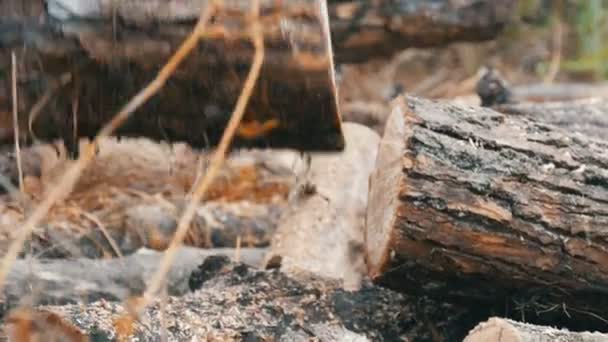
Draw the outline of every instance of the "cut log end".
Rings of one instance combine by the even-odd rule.
[[[399,168],[393,166],[401,164],[405,140],[405,118],[403,114],[404,105],[394,107],[395,113],[389,117],[384,135],[379,147],[379,151],[375,169],[370,179],[370,186],[366,224],[365,242],[367,251],[367,262],[370,276],[373,278],[381,274],[383,266],[389,263],[391,256],[391,251],[385,248],[389,245],[392,232],[390,228],[394,223],[395,217],[391,214],[397,210],[398,201],[395,200],[398,196],[401,181]]]

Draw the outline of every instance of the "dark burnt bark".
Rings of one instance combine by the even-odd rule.
[[[198,340],[239,341],[308,341],[312,340],[333,341],[347,341],[365,338],[374,341],[460,341],[480,318],[453,304],[444,304],[421,297],[409,297],[368,283],[359,291],[350,292],[342,290],[337,283],[302,274],[297,277],[289,277],[278,271],[262,271],[240,264],[234,264],[222,257],[210,257],[191,275],[190,285],[194,292],[178,297],[168,297],[163,308],[160,300],[155,300],[135,324],[132,336],[142,341],[158,341],[165,332],[169,340],[181,341]],[[117,321],[125,311],[120,302],[101,301],[83,305],[72,305],[39,308],[64,320],[66,324],[57,324],[46,331],[72,332],[67,324],[73,324],[86,336],[95,341],[115,340]],[[7,320],[16,326],[46,315],[21,315],[17,312],[10,314]],[[34,325],[26,332],[30,335],[41,331]]]
[[[24,138],[46,140],[61,138],[71,147],[76,137],[91,137],[133,96],[148,83],[190,33],[199,14],[197,7],[185,13],[174,13],[162,7],[149,9],[151,2],[118,2],[117,19],[104,8],[90,19],[78,17],[78,12],[65,15],[52,11],[61,18],[51,17],[45,13],[16,18],[0,16],[0,139],[11,142],[10,52],[14,49],[19,61],[20,124]],[[338,150],[344,147],[339,122],[326,11],[319,0],[298,0],[285,2],[263,1],[261,21],[264,32],[266,58],[253,95],[248,105],[243,124],[238,130],[235,145],[291,147],[312,150]],[[160,93],[143,106],[116,134],[122,136],[142,136],[157,140],[186,142],[195,147],[203,148],[216,144],[230,116],[250,68],[254,50],[248,31],[249,1],[242,1],[217,11],[204,39],[179,68]],[[35,118],[30,118],[30,111],[45,94],[55,88],[48,102]],[[79,3],[69,0],[49,1],[49,9],[56,2]]]
[[[336,0],[329,0],[331,30],[335,54],[337,62],[361,62],[376,57],[386,57],[407,47],[424,47],[441,46],[456,41],[480,41],[493,39],[509,21],[515,9],[517,1],[507,0],[490,1],[480,0],[458,2],[441,0],[385,0],[377,1],[355,0],[350,1]]]
[[[584,136],[521,116],[505,115],[489,109],[465,107],[407,97],[396,101],[379,150],[376,173],[372,175],[367,221],[366,240],[369,273],[376,281],[391,288],[412,293],[420,293],[475,305],[479,303],[513,315],[525,314],[527,320],[538,319],[540,323],[569,326],[574,329],[585,328],[592,324],[608,329],[603,317],[608,317],[608,240],[606,233],[608,210],[608,142]]]
[[[540,103],[528,102],[524,102],[500,105],[495,107],[496,110],[506,114],[524,116],[532,120],[558,126],[571,132],[606,140],[608,140],[608,101],[601,98],[593,99],[582,99],[574,101],[561,101]]]
[[[110,1],[98,0],[102,5],[98,13],[62,11],[66,4],[91,3],[96,1],[48,0],[52,17],[45,13],[40,0],[0,0],[0,139],[11,143],[10,50],[16,49],[20,65],[20,121],[25,138],[47,140],[61,138],[74,147],[74,136],[91,137],[131,97],[148,82],[191,30],[200,10],[208,0],[163,2],[116,1],[116,8],[108,9]],[[372,4],[366,1],[329,1],[329,23],[319,7],[321,0],[293,0],[280,2],[265,0],[263,13],[266,36],[266,62],[235,145],[293,147],[312,150],[341,150],[344,144],[340,129],[329,39],[331,29],[337,62],[353,62],[391,54],[409,46],[432,46],[458,40],[479,40],[493,38],[508,19],[515,0],[492,1],[480,0],[455,4],[450,1],[382,1]],[[253,48],[246,38],[242,15],[249,2],[242,1],[239,8],[219,20],[218,25],[226,31],[216,30],[213,37],[206,39],[159,94],[139,110],[116,135],[144,136],[159,140],[187,142],[196,147],[208,147],[216,144],[236,101],[250,64]],[[45,94],[51,99],[32,123],[32,131],[28,128],[29,112]],[[66,84],[57,86],[62,78]],[[46,93],[56,87],[56,92]]]
[[[150,250],[140,250],[139,252],[123,258],[99,260],[83,258],[77,258],[61,260],[41,259],[18,259],[10,270],[2,293],[1,314],[18,306],[27,304],[42,305],[63,305],[73,303],[88,303],[102,299],[111,301],[122,300],[129,296],[142,294],[148,281],[156,271],[164,253]],[[236,255],[236,249],[202,249],[183,247],[178,250],[176,260],[166,279],[168,294],[175,296],[183,295],[189,292],[189,276],[209,256],[224,255],[231,258]],[[249,265],[259,267],[262,263],[266,250],[260,249],[243,248],[239,252],[240,260]]]

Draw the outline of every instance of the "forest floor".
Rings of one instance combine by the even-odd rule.
[[[111,258],[134,253],[142,247],[163,251],[168,245],[197,174],[207,166],[212,151],[198,151],[182,144],[171,145],[140,139],[108,139],[102,141],[97,158],[86,170],[70,195],[58,202],[40,226],[35,229],[22,254],[42,258]],[[389,60],[379,59],[356,65],[339,65],[337,69],[341,110],[344,121],[354,121],[370,127],[381,135],[388,115],[391,100],[403,92],[428,98],[456,101],[477,106],[476,86],[482,66],[490,65],[499,70],[506,80],[515,85],[546,84],[550,83],[588,81],[579,75],[561,72],[546,83],[546,73],[538,73],[539,66],[548,65],[555,56],[551,32],[537,33],[526,40],[514,40],[508,37],[485,43],[458,43],[442,48],[405,50]],[[290,197],[299,185],[301,175],[296,166],[301,164],[301,155],[291,151],[241,150],[233,152],[197,212],[186,241],[189,246],[204,248],[237,247],[269,248],[282,213],[290,206]],[[70,163],[61,146],[48,144],[26,148],[21,151],[24,164],[24,197],[10,191],[0,196],[0,250],[5,250],[16,233],[14,229],[23,222]],[[14,163],[14,151],[6,151],[0,155],[4,166]]]

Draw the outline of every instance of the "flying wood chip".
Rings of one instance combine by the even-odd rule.
[[[210,2],[201,0],[139,0],[121,1],[99,0],[48,0],[46,7],[32,5],[41,0],[24,0],[19,6],[31,8],[25,19],[5,12],[0,15],[0,112],[11,113],[11,75],[10,54],[12,50],[18,53],[19,69],[19,125],[23,136],[27,141],[63,139],[67,146],[75,146],[78,138],[94,136],[131,97],[148,84],[192,30],[200,12]],[[261,13],[265,42],[265,58],[261,73],[233,146],[254,146],[306,150],[340,151],[345,147],[337,98],[326,0],[261,0]],[[143,106],[116,132],[116,136],[145,137],[161,141],[186,142],[195,147],[210,147],[217,144],[233,110],[250,68],[254,50],[247,33],[247,21],[251,3],[244,0],[225,0],[222,8],[217,12],[197,48],[186,59],[160,92]],[[12,117],[4,114],[0,120],[0,139],[7,143],[12,142]]]

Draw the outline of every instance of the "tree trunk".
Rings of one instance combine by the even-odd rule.
[[[606,330],[608,326],[602,318],[608,316],[608,247],[606,231],[608,212],[608,142],[594,140],[524,117],[501,114],[490,109],[466,107],[408,97],[397,100],[379,150],[375,174],[371,178],[366,234],[366,249],[369,274],[379,283],[401,291],[427,294],[474,305],[480,302],[506,312],[513,305],[522,312],[532,311],[554,323],[559,319],[580,323],[597,322]],[[584,316],[584,320],[570,319],[568,315]]]
[[[493,317],[489,320],[480,324],[473,330],[469,334],[464,340],[464,342],[552,342],[556,341],[565,342],[604,342],[608,341],[608,335],[591,332],[573,332],[565,330],[560,330],[549,327],[532,325],[505,319]]]

